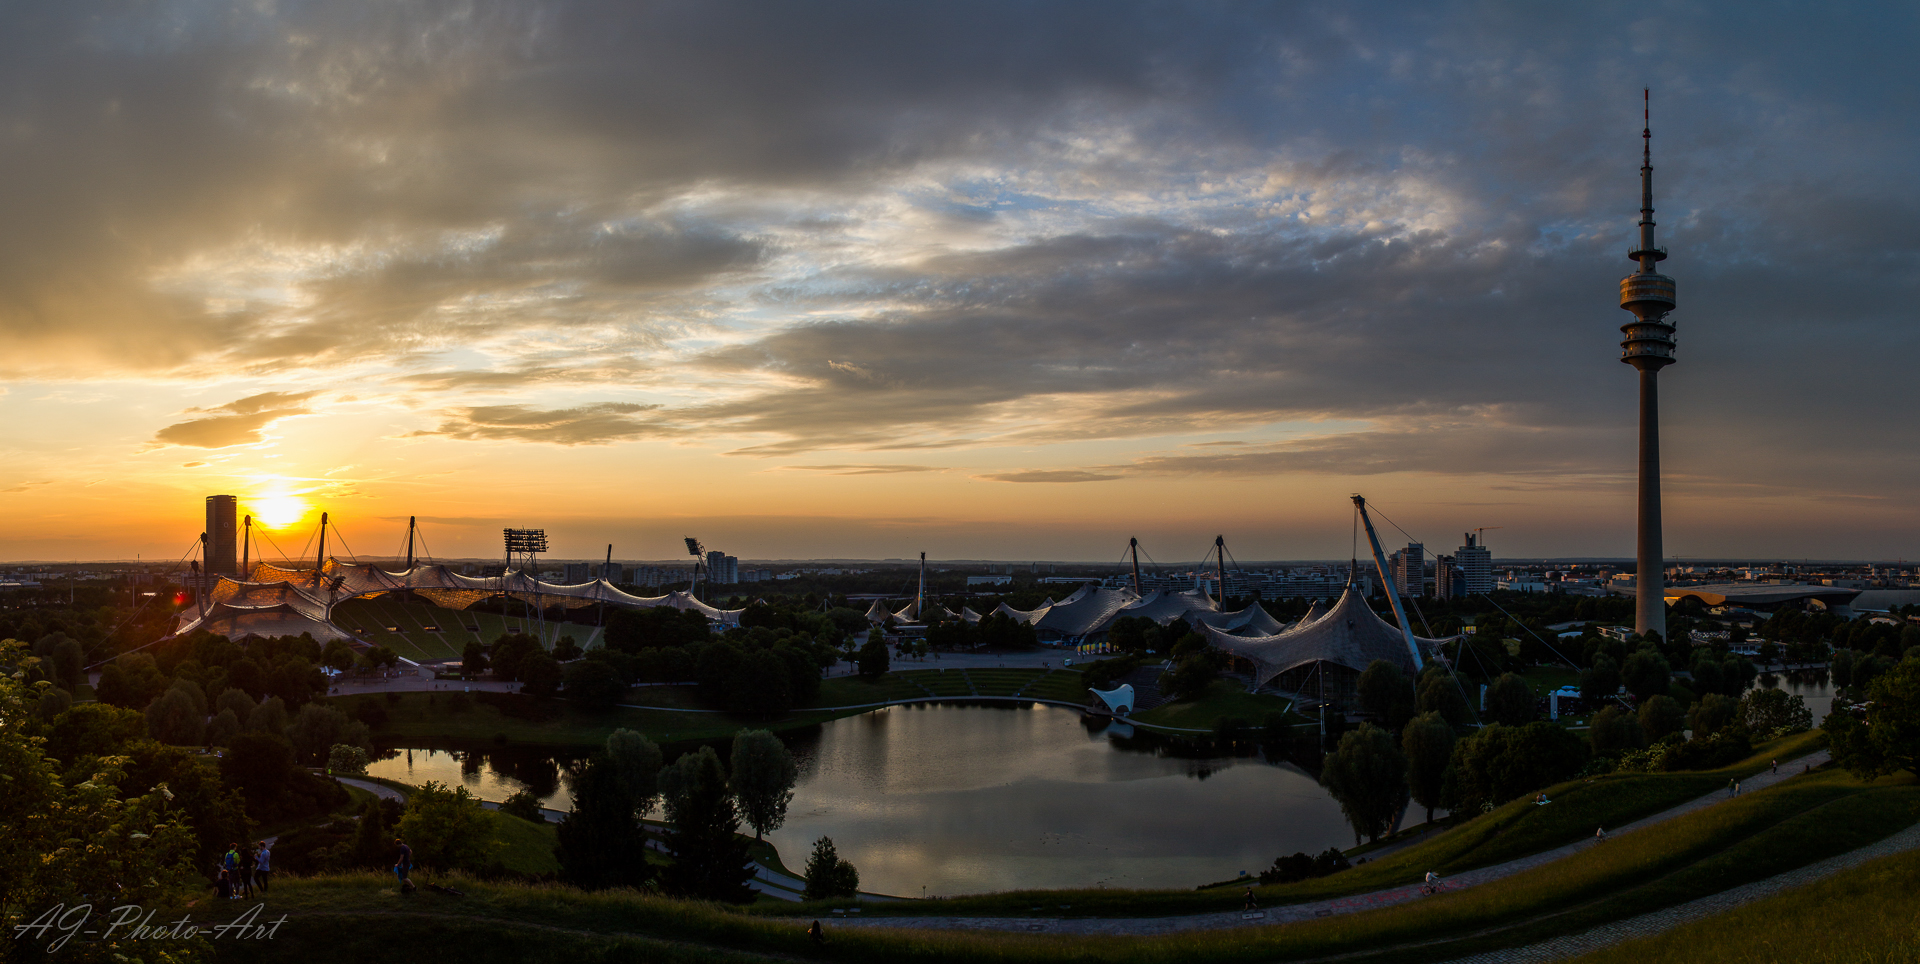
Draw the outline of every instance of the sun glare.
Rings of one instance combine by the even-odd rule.
[[[287,494],[264,495],[252,501],[250,508],[256,523],[271,528],[284,528],[298,523],[311,507],[301,496]]]

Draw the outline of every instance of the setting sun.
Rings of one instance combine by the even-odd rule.
[[[256,524],[275,529],[285,528],[299,522],[309,510],[309,505],[301,496],[283,493],[259,497],[250,506]]]

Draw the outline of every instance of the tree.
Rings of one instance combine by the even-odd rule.
[[[478,870],[497,862],[496,852],[499,848],[497,820],[464,786],[449,787],[433,780],[409,795],[405,812],[397,826],[397,836],[405,840],[412,849],[417,863],[438,870]]]
[[[1437,711],[1427,711],[1411,720],[1402,732],[1401,747],[1407,761],[1407,781],[1412,798],[1426,809],[1426,821],[1432,823],[1434,809],[1442,804],[1446,770],[1450,762],[1455,738],[1452,725]]]
[[[1505,673],[1495,680],[1486,694],[1487,716],[1492,721],[1512,727],[1521,726],[1534,721],[1538,716],[1537,702],[1531,686],[1521,677],[1512,673]]]
[[[1811,711],[1807,708],[1803,697],[1789,694],[1777,689],[1757,689],[1748,693],[1741,699],[1738,712],[1739,718],[1755,738],[1764,740],[1806,731],[1812,727]]]
[[[1655,648],[1645,647],[1638,650],[1628,658],[1621,671],[1623,685],[1642,703],[1654,696],[1667,694],[1670,684],[1670,668],[1667,660]]]
[[[1590,718],[1588,738],[1591,750],[1596,755],[1613,755],[1640,748],[1644,743],[1644,737],[1635,714],[1617,705],[1608,705]]]
[[[463,649],[461,664],[461,674],[464,679],[473,679],[488,669],[489,664],[485,647],[476,640],[467,642]]]
[[[1395,664],[1384,660],[1373,660],[1362,673],[1357,682],[1358,699],[1362,709],[1382,724],[1391,732],[1397,733],[1413,713],[1415,702],[1414,688]]]
[[[736,835],[739,818],[720,759],[711,746],[703,746],[696,752],[686,753],[660,773],[667,818],[673,829],[670,842],[675,861],[662,873],[662,882],[669,895],[738,903],[755,899],[746,882],[754,876],[745,842]]]
[[[1604,653],[1595,653],[1588,668],[1582,670],[1579,677],[1580,696],[1585,700],[1596,702],[1613,698],[1621,688],[1621,674],[1619,665],[1612,657]]]
[[[859,674],[870,679],[875,679],[887,672],[889,668],[889,654],[882,637],[871,633],[868,640],[858,651]]]
[[[853,865],[840,858],[830,837],[823,836],[815,842],[805,870],[806,885],[803,895],[807,900],[820,900],[841,897],[853,897],[858,893],[859,875]]]
[[[530,791],[523,789],[510,794],[498,807],[498,812],[537,824],[545,822],[545,817],[539,798]],[[575,796],[576,806],[579,799]]]
[[[617,672],[608,664],[599,660],[588,659],[566,664],[561,674],[565,682],[564,693],[569,702],[581,709],[594,712],[610,711],[625,694],[627,687]]]
[[[327,759],[327,769],[330,775],[345,775],[352,776],[365,774],[369,762],[367,753],[362,747],[346,744],[335,744],[330,747]]]
[[[489,655],[489,661],[496,678],[512,681],[521,680],[521,665],[523,660],[536,654],[544,654],[544,649],[536,637],[525,632],[501,635],[493,645]]]
[[[1642,703],[1638,713],[1638,721],[1646,740],[1650,744],[1681,730],[1686,722],[1686,714],[1679,702],[1663,694],[1654,696]]]
[[[571,773],[569,780],[574,807],[556,828],[556,855],[561,865],[561,877],[568,882],[588,890],[641,886],[654,876],[646,857],[645,835],[636,813],[632,797],[617,766],[604,754],[596,754]]]
[[[1573,777],[1584,765],[1589,754],[1586,743],[1566,729],[1551,722],[1538,721],[1517,727],[1495,724],[1455,743],[1451,808],[1457,813],[1474,813]]]
[[[547,653],[534,653],[522,660],[519,669],[523,692],[541,699],[551,698],[559,692],[564,678],[562,665]],[[610,708],[626,689],[616,672],[612,677],[616,685],[609,691],[596,690],[588,695],[569,692],[569,699],[584,703],[589,708]],[[603,682],[608,674],[595,672],[594,676]]]
[[[786,714],[794,703],[787,662],[774,651],[761,649],[743,653],[725,687],[725,704],[729,710],[741,715],[778,716]]]
[[[1920,774],[1915,757],[1920,754],[1920,657],[1903,659],[1891,670],[1879,675],[1867,689],[1868,704],[1863,717],[1856,716],[1853,708],[1843,708],[1837,701],[1823,728],[1828,732],[1834,758],[1856,775],[1868,779],[1905,770]]]
[[[642,734],[622,727],[610,734],[605,743],[606,755],[628,797],[634,813],[642,818],[653,809],[659,794],[659,778],[663,758],[660,748]]]
[[[335,744],[345,744],[358,747],[364,750],[372,745],[366,724],[351,720],[343,713],[331,707],[310,703],[301,708],[293,723],[286,731],[300,760],[312,764],[322,762]]]
[[[242,731],[242,725],[232,709],[223,709],[210,720],[204,734],[205,745],[213,747],[225,747],[230,745],[234,737]]]
[[[1719,693],[1709,693],[1686,712],[1687,725],[1696,740],[1710,736],[1739,719],[1739,702]]]
[[[155,699],[148,707],[145,714],[149,734],[156,740],[167,744],[199,746],[202,742],[206,727],[203,707],[197,708],[193,699],[183,687],[193,687],[192,682],[182,680]]]
[[[583,653],[582,649],[571,635],[563,635],[557,641],[551,654],[554,659],[560,662],[568,662],[580,658]]]
[[[764,833],[778,828],[783,824],[799,772],[791,754],[780,740],[768,730],[742,730],[735,734],[731,748],[729,785],[744,819],[756,832],[756,840],[762,840]]]
[[[5,791],[0,798],[0,894],[12,958],[57,958],[58,952],[46,953],[59,931],[16,929],[32,923],[22,915],[62,905],[69,908],[106,899],[113,905],[174,906],[189,886],[194,836],[158,790],[137,795],[121,789],[130,782],[118,759],[103,760],[81,780],[63,781],[35,734],[40,728],[31,719],[39,696],[30,684],[10,673],[0,673],[0,773],[5,775]],[[65,948],[81,960],[152,959],[151,942],[136,942],[129,927],[120,934]],[[212,955],[205,941],[167,941],[179,961]],[[16,666],[27,652],[18,642],[0,640],[0,665]]]
[[[279,697],[269,697],[258,704],[248,717],[245,724],[247,730],[277,736],[284,734],[289,722],[285,705]]]
[[[1416,708],[1419,713],[1437,712],[1451,727],[1460,728],[1472,723],[1472,710],[1462,692],[1461,684],[1454,676],[1443,671],[1435,671],[1426,674],[1417,689]]]
[[[215,712],[232,712],[237,720],[243,723],[250,718],[258,704],[243,689],[236,687],[229,687],[219,692],[214,702]]]
[[[1362,836],[1375,841],[1388,830],[1394,816],[1408,801],[1406,759],[1390,733],[1368,722],[1343,735],[1336,750],[1326,756],[1320,782],[1339,803],[1355,833],[1357,844]]]

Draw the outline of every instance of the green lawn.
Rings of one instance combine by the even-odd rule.
[[[1627,942],[1574,959],[1572,964],[1868,964],[1920,961],[1920,933],[1915,927],[1912,882],[1920,877],[1920,851],[1880,859],[1834,876],[1655,936]]]
[[[1077,670],[1053,669],[1020,692],[1020,696],[1041,699],[1048,699],[1080,704],[1087,702],[1090,698],[1081,673]]]
[[[1247,693],[1243,685],[1233,680],[1215,680],[1199,698],[1168,703],[1136,715],[1135,719],[1144,724],[1209,731],[1221,720],[1235,718],[1250,726],[1261,726],[1269,714],[1286,712],[1292,704],[1290,700],[1269,695]],[[1291,722],[1303,722],[1296,714],[1291,717]]]
[[[555,825],[544,822],[533,822],[508,814],[495,811],[496,824],[502,846],[499,856],[502,866],[509,871],[537,876],[558,873],[560,866],[554,852],[556,841]]]

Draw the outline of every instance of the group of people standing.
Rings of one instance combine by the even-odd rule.
[[[256,885],[262,895],[268,891],[271,874],[271,850],[267,841],[262,840],[252,844],[233,843],[218,863],[215,887],[220,899],[252,898]]]

